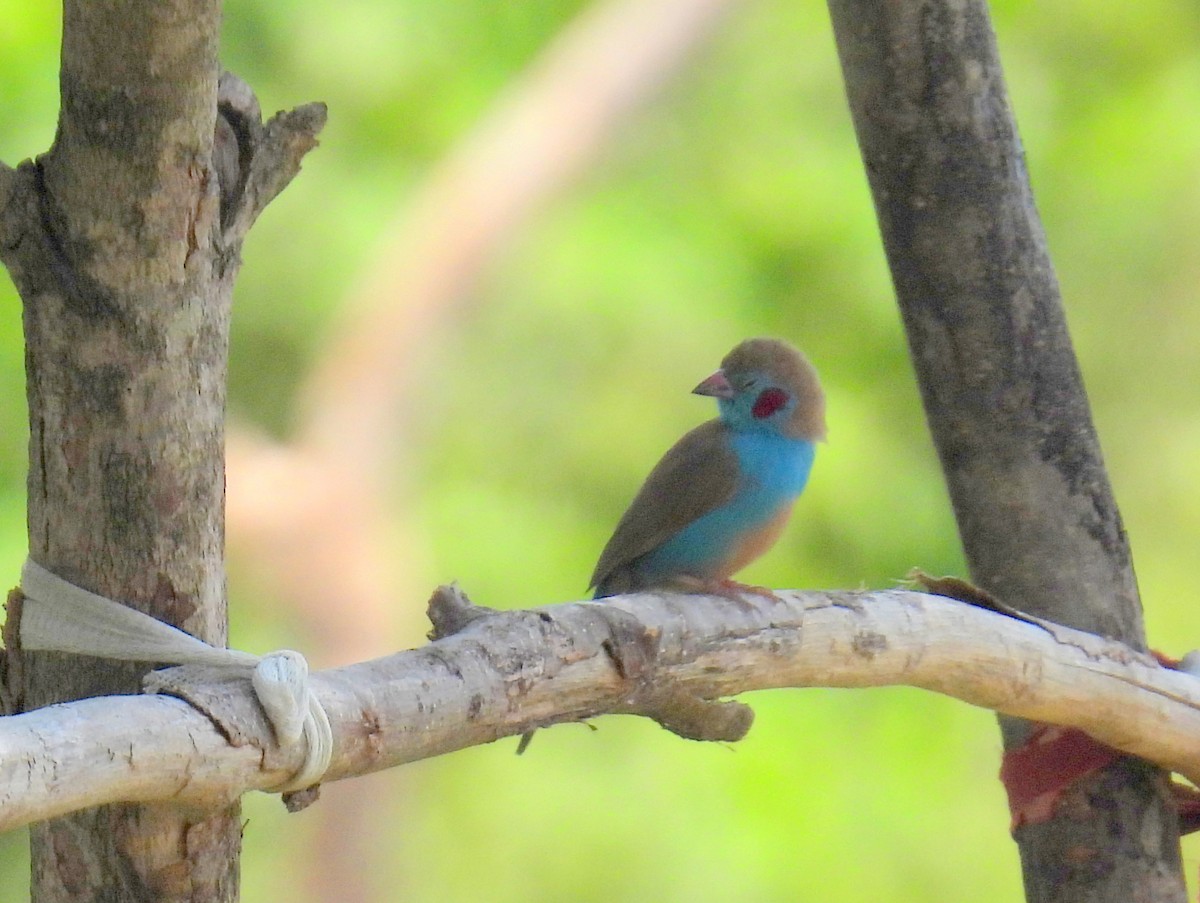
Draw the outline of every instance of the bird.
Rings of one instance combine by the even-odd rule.
[[[743,340],[724,357],[718,370],[697,385],[692,393],[716,398],[719,416],[692,429],[670,448],[651,471],[620,520],[600,556],[589,583],[596,599],[650,589],[713,593],[735,598],[745,591],[771,592],[732,581],[732,576],[772,547],[783,531],[795,501],[804,489],[815,457],[816,444],[826,439],[825,398],[815,369],[803,353],[781,338],[760,337]]]
[[[692,393],[717,399],[719,416],[686,433],[653,468],[618,523],[599,558],[589,584],[597,601],[615,595],[653,589],[713,593],[741,602],[743,593],[752,592],[775,598],[772,591],[735,582],[731,576],[772,547],[784,529],[794,503],[806,485],[818,443],[826,439],[825,398],[815,369],[801,351],[781,339],[761,337],[743,340],[726,355],[718,369],[694,388]],[[535,731],[523,732],[515,753],[524,754]]]

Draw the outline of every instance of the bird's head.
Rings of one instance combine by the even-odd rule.
[[[741,342],[722,361],[721,368],[699,384],[692,392],[717,398],[722,420],[733,429],[773,431],[789,437],[811,441],[823,440],[826,436],[824,395],[814,367],[801,352],[782,340],[771,338],[753,338]]]

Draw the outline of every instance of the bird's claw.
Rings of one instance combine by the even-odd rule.
[[[730,585],[731,590],[743,595],[748,594],[756,595],[764,597],[775,604],[782,604],[784,601],[772,588],[760,585],[746,584],[731,580],[726,582]]]
[[[753,607],[746,600],[746,595],[753,595],[765,598],[773,604],[782,604],[783,600],[774,590],[766,586],[747,584],[727,579],[720,582],[721,587],[716,593],[749,608]]]
[[[765,598],[774,604],[780,604],[784,601],[769,587],[747,584],[727,578],[723,579],[694,580],[681,581],[686,592],[714,595],[730,600],[746,610],[752,610],[755,606],[746,599],[746,595],[757,595]]]

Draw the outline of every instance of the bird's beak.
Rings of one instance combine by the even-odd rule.
[[[694,394],[727,399],[733,397],[735,392],[733,387],[726,377],[723,370],[719,369],[704,380],[692,390]]]

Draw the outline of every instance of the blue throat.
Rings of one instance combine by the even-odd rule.
[[[730,441],[740,468],[739,488],[729,502],[694,521],[646,556],[636,566],[646,577],[684,573],[703,578],[712,576],[712,568],[726,557],[728,551],[755,529],[764,526],[801,493],[807,481],[815,455],[813,442],[785,437],[771,430],[733,431]]]

